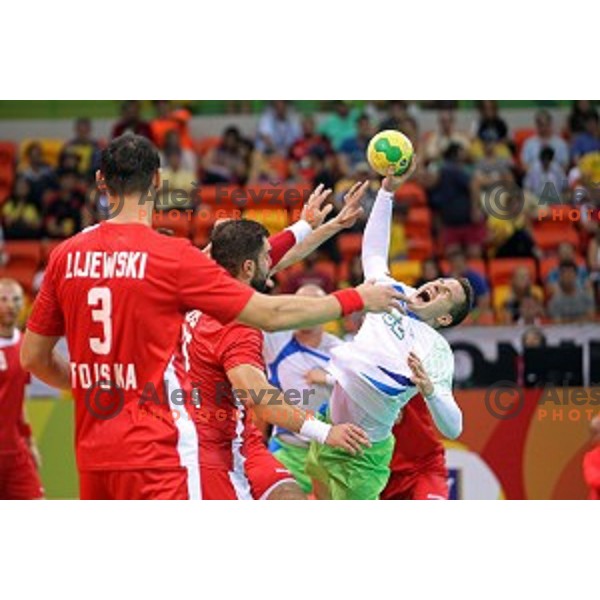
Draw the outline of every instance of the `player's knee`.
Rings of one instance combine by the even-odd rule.
[[[306,500],[307,498],[297,483],[292,481],[286,481],[279,485],[273,490],[269,494],[266,499],[269,500]]]

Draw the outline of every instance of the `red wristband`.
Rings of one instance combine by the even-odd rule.
[[[342,316],[346,316],[355,312],[362,311],[364,308],[364,303],[362,298],[358,292],[353,288],[349,289],[346,289],[334,292],[332,295],[337,299],[341,306],[342,312]]]

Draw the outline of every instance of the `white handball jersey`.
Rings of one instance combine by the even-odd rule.
[[[263,353],[268,373],[269,382],[274,386],[284,391],[291,390],[298,390],[302,398],[299,405],[302,409],[316,414],[321,407],[329,401],[331,390],[330,386],[320,385],[310,386],[305,379],[305,374],[310,370],[316,368],[326,369],[329,362],[332,349],[344,343],[336,337],[325,332],[318,348],[313,348],[300,344],[291,331],[264,333],[264,348]],[[307,444],[308,440],[302,436],[281,428],[275,428],[274,434],[287,441],[301,445]]]
[[[352,341],[344,343],[333,350],[327,369],[346,394],[334,393],[331,400],[331,418],[334,423],[350,422],[362,427],[372,442],[380,441],[389,436],[401,409],[418,391],[411,379],[411,373],[407,360],[411,350],[419,357],[434,386],[435,393],[441,396],[452,395],[452,382],[454,366],[453,354],[447,341],[435,330],[410,312],[405,316],[394,310],[394,314],[384,313],[371,313],[367,315],[358,333]],[[409,297],[415,290],[386,276],[380,283],[390,284]]]

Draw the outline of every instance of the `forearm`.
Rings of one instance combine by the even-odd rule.
[[[362,247],[362,262],[363,272],[366,280],[373,279],[379,279],[387,275],[389,271],[388,262],[393,206],[393,193],[380,189],[378,193],[364,232]]]
[[[288,251],[277,265],[272,270],[273,274],[288,267],[302,260],[314,251],[321,245],[329,239],[338,233],[342,229],[335,222],[329,221],[311,232],[307,237]]]
[[[435,385],[434,390],[432,394],[425,398],[426,403],[429,409],[438,430],[448,439],[456,439],[462,432],[462,413],[450,391]]]
[[[281,232],[270,237],[269,242],[271,247],[270,254],[273,266],[272,273],[281,269],[281,261],[299,244],[303,243],[307,237],[311,235],[312,229],[309,223],[303,220],[299,220],[290,227]]]
[[[48,385],[59,389],[70,390],[71,384],[69,364],[67,360],[54,349],[51,354],[46,357],[38,357],[32,362],[26,365],[27,370]]]

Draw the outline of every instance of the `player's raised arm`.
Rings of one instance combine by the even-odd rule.
[[[243,364],[227,370],[227,376],[238,399],[251,408],[260,420],[300,434],[319,443],[343,449],[352,454],[356,454],[362,450],[362,446],[371,446],[368,437],[360,427],[352,424],[331,425],[318,420],[300,408],[285,401],[283,392],[269,384],[263,371],[251,364]]]
[[[408,170],[402,177],[393,177],[393,167],[387,177],[383,179],[381,188],[378,193],[370,214],[364,233],[362,247],[362,262],[363,272],[366,280],[372,279],[379,280],[389,275],[389,267],[388,262],[394,195],[398,188],[411,177],[416,167],[416,156]]]
[[[274,266],[271,272],[273,274],[303,259],[314,251],[326,241],[344,229],[352,227],[363,212],[360,204],[369,184],[368,182],[357,182],[344,197],[344,205],[336,217],[325,223],[321,224],[285,254],[280,262]],[[314,211],[307,202],[306,207],[310,214]]]

